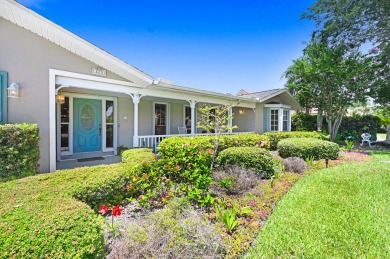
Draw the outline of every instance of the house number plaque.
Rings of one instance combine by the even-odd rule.
[[[106,77],[107,73],[107,70],[100,67],[95,67],[97,68],[92,68],[92,74],[95,75],[99,76]]]

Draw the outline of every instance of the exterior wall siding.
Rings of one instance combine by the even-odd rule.
[[[40,172],[49,172],[49,102],[48,98],[49,78],[49,69],[56,69],[90,75],[92,67],[96,67],[96,64],[88,61],[18,26],[0,18],[0,32],[5,36],[1,38],[0,51],[0,70],[8,72],[8,82],[17,82],[20,86],[20,98],[14,99],[8,97],[8,122],[20,122],[35,123],[39,125],[40,135]],[[107,71],[107,77],[113,79],[126,80],[114,74]]]
[[[235,132],[246,132],[255,131],[255,113],[253,109],[247,108],[233,107],[233,112],[234,116],[233,121],[233,125],[237,126],[239,127],[233,131]],[[242,114],[240,114],[239,110],[242,110]]]

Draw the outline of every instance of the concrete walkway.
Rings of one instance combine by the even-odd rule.
[[[57,162],[57,170],[64,169],[71,169],[79,167],[90,166],[92,166],[104,164],[112,164],[119,163],[121,160],[120,156],[116,156],[112,155],[113,156],[103,156],[104,160],[96,160],[90,161],[80,162],[76,159],[63,160],[59,162]]]

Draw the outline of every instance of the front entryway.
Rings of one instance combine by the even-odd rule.
[[[81,152],[85,152],[100,151],[102,148],[102,121],[102,101],[93,99],[74,98],[73,101],[73,125],[74,129],[73,134],[73,152],[76,153]]]

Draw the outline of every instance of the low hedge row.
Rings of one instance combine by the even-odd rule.
[[[143,154],[138,158],[135,154],[130,162],[111,165],[106,165],[91,167],[85,167],[29,177],[0,184],[0,193],[2,204],[0,208],[0,258],[104,258],[104,245],[103,233],[105,225],[104,219],[96,214],[96,210],[101,204],[114,205],[121,204],[128,195],[126,184],[131,178],[134,165],[142,163],[145,159],[153,162],[154,156],[151,152],[148,157]]]
[[[150,154],[153,150],[149,148],[131,148],[133,149],[128,149],[123,151],[121,154],[121,158],[122,162],[133,162],[133,159],[136,158],[136,160],[141,160],[144,158],[145,160],[149,160],[147,159],[150,158]]]
[[[37,124],[28,124],[25,123],[21,124],[0,124],[0,181],[5,181],[24,177],[33,175],[38,172],[40,155],[39,150],[39,130]]]
[[[283,139],[294,138],[305,138],[326,139],[326,137],[322,134],[318,132],[296,131],[292,132],[267,132],[263,134],[264,136],[268,137],[269,141],[269,146],[271,150],[276,150],[278,142]]]
[[[274,165],[272,154],[269,151],[261,148],[251,147],[232,147],[224,150],[220,152],[217,158],[216,163],[218,167],[223,167],[236,165],[250,169],[254,171],[259,175],[265,178],[269,178],[273,176],[274,172],[273,164]]]
[[[157,149],[160,157],[171,157],[175,155],[177,150],[183,147],[183,145],[195,145],[201,149],[205,150],[209,148],[213,148],[215,136],[197,136],[195,137],[170,137],[163,140],[160,144]],[[221,136],[219,143],[219,147],[218,152],[230,147],[247,147],[251,146],[264,147],[268,147],[268,137],[264,135],[256,134],[239,134],[235,135],[227,135]]]
[[[277,145],[277,149],[280,156],[284,158],[289,157],[299,157],[305,159],[311,157],[317,160],[326,158],[331,159],[337,159],[339,152],[339,146],[335,143],[323,140],[311,138],[292,138],[288,139],[280,140]]]

